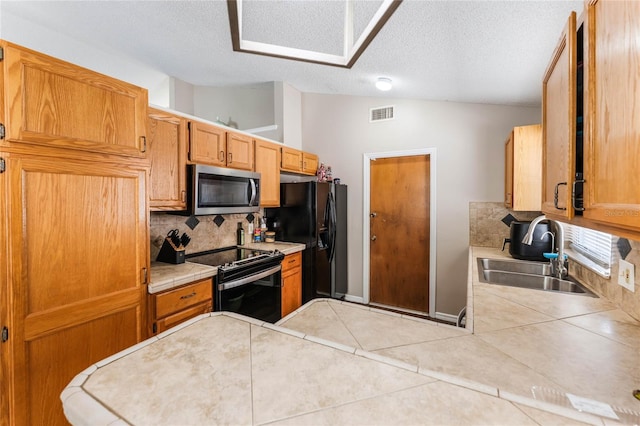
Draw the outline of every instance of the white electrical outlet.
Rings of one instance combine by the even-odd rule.
[[[632,292],[634,292],[634,264],[631,263],[624,260],[620,260],[619,263],[618,284],[626,288]]]

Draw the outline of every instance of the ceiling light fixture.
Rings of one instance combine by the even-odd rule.
[[[375,85],[378,90],[383,91],[387,91],[391,90],[392,86],[392,80],[388,78],[384,77],[379,77],[376,82]]]

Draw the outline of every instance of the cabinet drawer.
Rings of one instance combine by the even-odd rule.
[[[156,333],[160,333],[185,321],[202,314],[207,313],[212,311],[212,306],[211,302],[204,302],[163,318],[158,320],[156,324]]]
[[[285,256],[282,262],[282,273],[286,272],[292,269],[301,267],[302,259],[301,252],[299,252]]]
[[[212,279],[205,279],[195,283],[156,295],[156,303],[155,318],[161,318],[184,309],[190,306],[200,303],[212,300]]]

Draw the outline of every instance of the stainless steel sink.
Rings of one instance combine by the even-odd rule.
[[[485,283],[540,290],[574,294],[595,297],[599,297],[571,277],[564,279],[549,276],[550,270],[550,265],[539,262],[515,261],[497,259],[477,258],[478,267],[479,281]]]
[[[485,270],[493,270],[528,274],[545,275],[551,275],[551,266],[549,262],[520,261],[514,260],[497,259],[487,258],[478,258],[478,268]]]

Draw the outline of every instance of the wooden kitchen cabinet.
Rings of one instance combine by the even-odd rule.
[[[572,11],[544,75],[543,84],[542,111],[543,146],[542,163],[543,167],[542,182],[542,212],[552,218],[563,220],[570,220],[574,215],[571,199],[571,189],[575,178],[576,166],[575,151],[576,127],[576,94],[577,68],[576,64],[577,52],[576,14]]]
[[[226,166],[226,131],[219,127],[204,123],[195,121],[190,121],[188,125],[189,127],[189,160],[193,163],[204,164],[208,164],[216,166]]]
[[[213,285],[212,278],[202,279],[173,289],[150,295],[149,310],[151,314],[151,322],[150,330],[152,334],[160,333],[189,319],[201,314],[211,312],[213,304],[213,295],[212,297]]]
[[[319,159],[317,155],[288,147],[281,147],[281,170],[286,171],[311,175],[315,175],[317,171]]]
[[[226,136],[227,140],[227,161],[226,166],[232,168],[247,170],[254,170],[254,141],[252,137],[247,135],[231,132],[227,132]]]
[[[302,304],[302,252],[297,252],[284,257],[282,264],[282,283],[281,304],[282,318],[299,308]]]
[[[5,41],[0,41],[4,56],[2,61],[4,94],[6,106],[2,120],[6,134],[0,144],[24,143],[46,147],[55,147],[80,151],[142,158],[146,157],[147,90],[13,44]]]
[[[260,207],[280,207],[280,170],[281,146],[277,144],[264,141],[259,139],[255,139],[255,171],[261,174],[260,187]]]
[[[222,167],[227,167],[245,170],[254,170],[254,149],[253,140],[250,136],[225,130],[220,127],[205,123],[196,121],[189,121],[189,159],[192,163],[207,164]]]
[[[541,207],[542,175],[542,125],[535,125],[514,127],[505,143],[505,206],[515,211],[539,211]]]
[[[612,227],[612,233],[620,234],[619,230],[635,231],[635,240],[640,232],[640,62],[640,1],[586,1],[585,36],[584,100],[585,104],[585,185],[583,218],[587,221]]]
[[[317,155],[306,152],[303,152],[303,167],[302,171],[304,174],[315,175],[317,172],[319,159]]]
[[[155,211],[172,210],[186,210],[186,157],[187,123],[186,119],[160,110],[150,108],[148,122],[148,146],[150,162],[150,176],[149,197],[150,209]]]
[[[1,345],[3,403],[1,424],[66,424],[60,401],[60,393],[74,376],[96,362],[146,338],[146,279],[149,266],[149,231],[146,186],[147,170],[125,163],[101,163],[70,158],[60,161],[56,158],[3,151],[0,155],[7,167],[0,175],[0,225],[4,231],[0,251],[0,256],[8,261],[1,272],[3,297],[1,311],[2,326],[7,328],[9,340]]]

